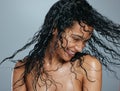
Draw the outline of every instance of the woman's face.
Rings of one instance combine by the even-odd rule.
[[[90,38],[93,31],[93,28],[83,23],[79,24],[80,23],[75,22],[72,27],[66,29],[64,33],[62,35],[62,40],[63,38],[62,44],[59,40],[58,44],[59,46],[55,51],[55,55],[56,53],[57,57],[65,61],[70,61],[73,56],[74,58],[74,55],[78,52],[82,52],[83,48],[85,47],[86,43]]]

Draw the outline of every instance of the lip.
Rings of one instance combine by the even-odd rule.
[[[68,49],[67,48],[66,53],[71,57],[73,57],[75,54],[76,53],[72,51]]]

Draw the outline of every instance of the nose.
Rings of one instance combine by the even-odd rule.
[[[82,52],[82,51],[85,46],[83,43],[79,43],[81,44],[76,44],[75,49],[77,52]]]

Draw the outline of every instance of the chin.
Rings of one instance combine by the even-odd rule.
[[[72,58],[71,57],[67,57],[63,59],[65,62],[70,62]]]

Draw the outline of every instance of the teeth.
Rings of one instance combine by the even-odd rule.
[[[74,55],[75,55],[75,52],[74,52],[70,50],[68,50],[69,54]]]
[[[69,52],[74,55],[75,53],[71,51]]]
[[[67,54],[69,54],[72,58],[74,56],[76,52],[73,51],[67,48],[66,50]]]

